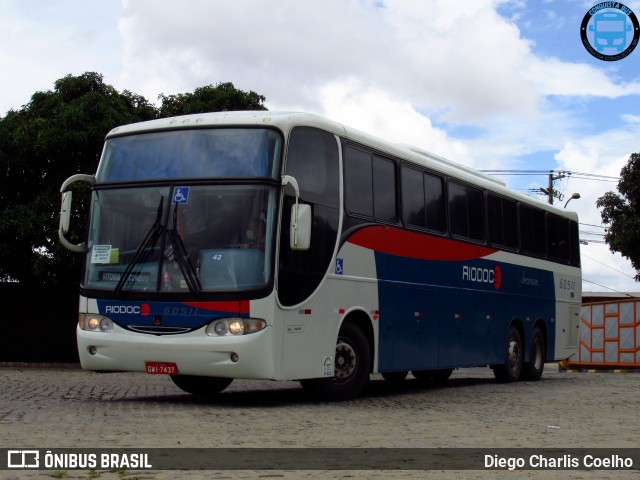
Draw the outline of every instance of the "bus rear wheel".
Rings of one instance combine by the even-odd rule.
[[[184,375],[171,375],[171,378],[175,385],[185,392],[196,395],[205,396],[212,396],[221,392],[232,383],[233,379],[226,378],[198,376]]]
[[[334,364],[334,377],[330,378],[306,379],[300,381],[303,388],[319,398],[325,400],[342,400],[354,397],[362,391],[369,382],[371,367],[371,348],[367,339],[361,329],[352,323],[347,323],[341,328],[336,345]]]
[[[536,381],[540,379],[543,373],[546,354],[546,347],[544,335],[540,328],[536,327],[533,331],[531,340],[530,349],[529,361],[525,363],[522,370],[521,377],[524,380]]]
[[[492,366],[495,377],[499,382],[508,383],[517,381],[520,377],[523,365],[523,346],[522,337],[518,329],[513,324],[509,330],[507,337],[507,342],[505,348],[505,352],[504,363]]]

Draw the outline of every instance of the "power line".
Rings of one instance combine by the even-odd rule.
[[[599,228],[605,229],[605,230],[609,228],[601,225],[599,225],[584,223],[580,222],[579,225],[594,227]]]
[[[523,175],[521,176],[551,175],[555,174],[563,176],[568,176],[572,178],[592,180],[597,181],[616,182],[620,181],[620,177],[615,177],[597,174],[580,172],[549,170],[519,170],[497,169],[480,169],[481,172],[494,175],[507,176],[512,176]]]
[[[612,291],[619,294],[632,298],[638,298],[637,296],[631,295],[627,293],[618,291],[612,288],[597,283],[586,279],[583,276],[582,281],[585,282],[590,283]]]
[[[635,280],[635,277],[631,276],[626,273],[621,271],[595,259],[587,255],[581,253],[581,257],[585,257],[608,268],[628,277]]]
[[[607,176],[598,174],[587,173],[577,172],[567,172],[568,174],[572,176],[572,178],[576,178],[577,176],[589,178],[594,178],[603,179],[603,181],[619,181],[620,177]]]
[[[583,179],[595,181],[615,182],[621,180],[617,177],[613,177],[597,174],[578,172],[573,172],[566,170],[557,171],[555,170],[532,170],[482,169],[481,172],[493,175],[548,175],[548,184],[547,188],[537,188],[529,189],[529,193],[543,194],[547,196],[547,200],[549,204],[554,205],[554,198],[563,202],[564,194],[558,191],[554,186],[554,181],[568,178]],[[579,194],[574,194],[571,198],[580,198]],[[565,207],[571,199],[566,202]]]

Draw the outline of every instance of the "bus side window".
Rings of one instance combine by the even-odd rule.
[[[570,235],[569,220],[553,214],[547,214],[548,244],[548,252],[550,259],[563,263],[571,263],[570,244]]]
[[[521,248],[523,253],[543,257],[546,255],[546,240],[545,217],[545,211],[522,204],[520,204],[520,228]]]
[[[372,159],[371,154],[348,146],[345,149],[344,164],[345,174],[345,207],[347,211],[352,214],[373,217],[374,212],[373,199],[373,180]]]
[[[311,206],[312,214],[312,229],[310,249],[302,251],[295,251],[290,249],[290,223],[291,207],[295,200],[291,187],[285,187],[282,218],[282,232],[280,240],[280,271],[278,283],[278,295],[281,303],[288,306],[300,303],[309,297],[318,287],[329,267],[336,244],[339,220],[339,189],[340,185],[338,143],[334,135],[318,129],[306,127],[295,127],[291,133],[287,155],[285,173],[296,178],[300,191],[300,202]]]
[[[421,228],[426,228],[425,200],[424,195],[423,174],[421,171],[403,166],[401,175],[402,185],[402,203],[403,221],[406,225]]]
[[[488,192],[487,200],[488,234],[489,242],[493,245],[504,247],[515,250],[518,248],[517,205],[515,201],[492,194]]]
[[[480,242],[484,240],[484,202],[482,190],[478,189],[452,181],[450,181],[448,190],[450,225],[452,235]]]
[[[439,232],[445,232],[446,226],[444,196],[443,179],[438,176],[404,166],[402,170],[402,186],[403,220],[406,225],[422,228]]]
[[[395,166],[393,161],[352,147],[348,145],[345,149],[345,206],[347,213],[364,216],[387,222],[396,222],[396,197]]]

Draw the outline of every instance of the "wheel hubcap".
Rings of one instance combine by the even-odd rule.
[[[357,364],[356,355],[354,349],[347,343],[340,339],[339,340],[336,347],[335,368],[335,378],[343,380],[348,378],[355,373]]]

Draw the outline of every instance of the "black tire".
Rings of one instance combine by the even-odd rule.
[[[510,383],[519,380],[523,366],[523,346],[522,337],[519,330],[512,324],[509,330],[505,347],[505,352],[504,363],[492,366],[495,377],[499,382]]]
[[[337,340],[334,364],[334,378],[305,379],[300,381],[303,388],[311,393],[316,397],[325,400],[342,400],[354,397],[360,393],[367,385],[370,379],[371,363],[371,348],[367,339],[363,332],[354,323],[347,323],[342,326]]]
[[[233,379],[229,378],[209,377],[185,375],[171,375],[171,378],[175,385],[179,387],[182,390],[188,393],[201,396],[213,396],[221,392],[231,384]]]
[[[546,353],[546,344],[543,332],[540,328],[536,327],[533,331],[530,346],[529,361],[524,364],[521,374],[521,380],[537,381],[541,378],[544,368]]]
[[[442,383],[449,379],[454,369],[441,369],[439,370],[417,370],[411,372],[414,377],[419,380],[433,382],[438,383]]]
[[[396,371],[392,372],[382,372],[381,374],[384,379],[392,383],[399,383],[403,381],[404,381],[408,374],[408,371]]]

